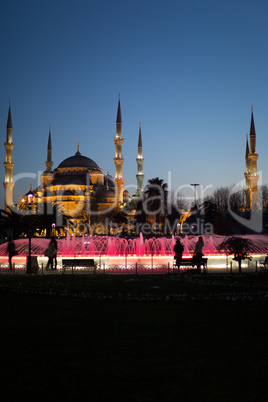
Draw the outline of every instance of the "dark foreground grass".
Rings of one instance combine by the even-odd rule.
[[[194,401],[263,401],[263,397],[267,392],[268,353],[267,348],[268,331],[267,316],[268,303],[261,301],[239,301],[235,302],[211,301],[176,302],[172,301],[131,301],[124,299],[84,298],[84,283],[79,287],[77,278],[66,280],[70,287],[67,296],[14,292],[14,283],[18,287],[18,279],[1,277],[0,282],[9,283],[11,291],[6,287],[0,291],[1,315],[1,366],[3,370],[1,377],[1,395],[7,395],[6,401],[80,400],[99,401]],[[97,294],[110,295],[113,288],[122,293],[125,279],[104,278],[103,287],[99,281],[96,290]],[[147,278],[139,282],[140,288],[152,290],[152,294],[160,288],[161,278]],[[20,281],[22,291],[24,280],[28,281],[27,290],[41,287],[42,279],[23,277]],[[165,290],[174,293],[174,279],[162,278]],[[204,288],[195,283],[194,288],[197,293],[204,292]],[[128,292],[134,292],[135,283],[126,282],[129,286]],[[185,281],[183,292],[189,288],[189,281]],[[223,287],[216,287],[221,294]],[[170,280],[171,291],[167,286]],[[214,281],[208,287],[213,288]],[[76,296],[70,294],[72,289]]]

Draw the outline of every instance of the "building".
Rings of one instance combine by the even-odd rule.
[[[12,137],[13,130],[11,112],[11,105],[9,101],[9,109],[7,122],[6,133],[6,141],[4,145],[6,150],[6,158],[4,163],[5,171],[5,179],[3,184],[5,189],[5,210],[7,210],[8,206],[13,204],[13,189],[14,185],[13,178],[13,172],[14,164],[12,156],[12,152],[14,147],[14,145]]]
[[[245,181],[246,207],[247,210],[258,210],[259,206],[258,199],[258,182],[259,176],[257,173],[257,165],[258,155],[256,152],[256,136],[254,120],[253,113],[253,107],[251,111],[250,136],[249,134],[250,140],[250,144],[248,144],[248,137],[246,143],[246,151],[245,160],[246,164]]]
[[[123,152],[122,117],[121,113],[120,96],[119,96],[116,121],[115,152],[114,162],[115,166],[115,178],[108,174],[104,174],[103,169],[94,161],[80,152],[79,143],[75,154],[63,160],[57,167],[53,169],[51,128],[49,128],[46,167],[45,171],[41,174],[39,186],[31,191],[34,201],[31,207],[36,214],[51,215],[57,210],[57,215],[66,216],[73,225],[75,232],[79,232],[79,225],[86,223],[88,228],[92,228],[93,223],[115,210],[129,209],[130,215],[134,213],[133,208],[135,205],[130,198],[127,190],[124,190],[123,163],[124,163]],[[12,157],[12,152],[14,145],[12,138],[12,130],[11,107],[9,104],[9,109],[7,127],[7,139],[5,143],[6,152],[5,171],[5,179],[4,183],[5,191],[5,205],[6,209],[13,204],[13,171],[14,163]],[[140,159],[142,156],[141,133],[141,128],[139,132],[137,166],[138,164],[137,187],[137,192],[141,194],[143,187],[143,180],[144,176]],[[27,194],[24,194],[18,206],[19,209],[28,209]]]

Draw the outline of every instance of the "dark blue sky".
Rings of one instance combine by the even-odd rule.
[[[56,0],[36,1],[2,0],[0,6],[1,95],[0,100],[0,160],[5,160],[4,142],[9,99],[12,107],[14,149],[13,154],[15,183],[14,202],[28,189],[30,181],[36,187],[38,174],[45,169],[46,152],[49,128],[51,124],[54,168],[63,160],[76,152],[79,140],[81,153],[93,159],[104,171],[114,175],[114,141],[118,94],[121,94],[124,143],[123,147],[125,184],[131,194],[135,191],[137,166],[136,162],[139,124],[141,120],[143,141],[145,185],[148,179],[159,176],[175,188],[195,182],[212,189],[237,183],[244,179],[246,135],[249,131],[251,106],[253,105],[257,137],[258,169],[262,171],[263,183],[268,184],[268,161],[266,154],[268,147],[268,106],[267,83],[268,3],[264,0],[191,0],[187,1],[129,0]],[[19,178],[27,175],[27,171],[34,177],[25,181]],[[2,164],[1,176],[4,181],[4,168]]]

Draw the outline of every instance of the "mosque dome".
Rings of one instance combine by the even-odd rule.
[[[75,155],[68,158],[61,162],[58,166],[58,168],[73,168],[78,167],[94,169],[99,169],[99,166],[91,159],[82,155],[81,154],[78,150]]]
[[[125,189],[123,192],[123,200],[124,202],[128,202],[129,198],[129,192]]]
[[[96,194],[96,198],[98,201],[107,202],[114,202],[115,197],[115,193],[113,190],[109,189],[107,189],[104,185],[101,189],[100,187]]]
[[[108,173],[106,173],[108,174],[104,176],[104,183],[106,187],[107,188],[111,189],[115,191],[115,185],[113,177]]]

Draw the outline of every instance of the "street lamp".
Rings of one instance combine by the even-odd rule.
[[[54,223],[52,223],[52,236],[54,236],[55,238],[56,234],[56,224]]]
[[[31,224],[32,204],[34,200],[34,195],[30,187],[30,191],[26,194],[27,196],[27,204],[29,208],[30,212],[29,219],[29,231],[28,235],[29,239],[29,248],[27,260],[27,264],[26,273],[32,273],[31,254],[31,235],[32,237],[31,228]]]
[[[189,184],[194,187],[195,191],[195,202],[194,206],[196,207],[196,187],[200,185],[196,183],[192,184]]]

